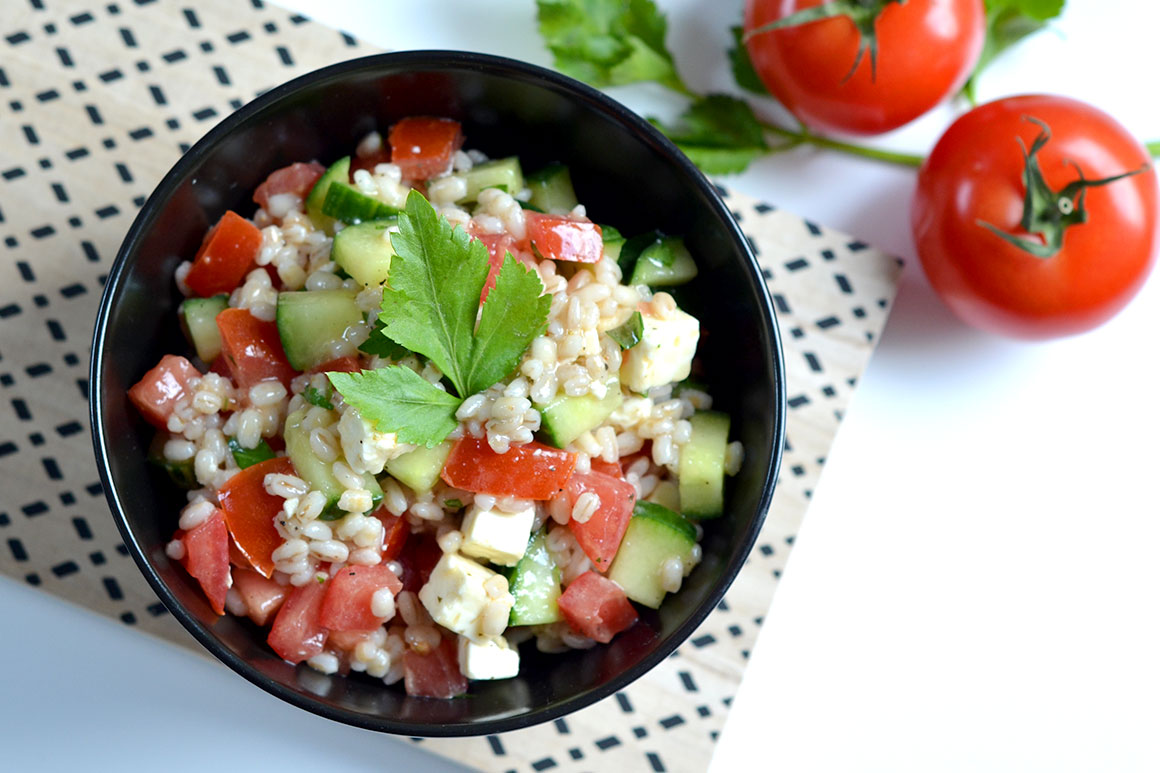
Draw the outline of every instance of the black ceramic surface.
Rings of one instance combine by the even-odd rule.
[[[673,651],[715,607],[750,551],[772,496],[785,431],[784,370],[779,336],[765,285],[744,237],[709,182],[651,125],[593,89],[541,68],[497,57],[453,52],[403,52],[360,59],[323,69],[271,90],[222,122],[180,159],[146,203],[129,232],[109,276],[96,323],[91,370],[91,417],[97,458],[109,503],[129,550],[150,584],[179,621],[212,653],[250,681],[293,704],[343,723],[410,736],[447,736],[501,732],[549,720],[589,704],[629,684]],[[496,157],[517,154],[528,171],[556,160],[569,164],[577,193],[594,221],[612,224],[628,235],[655,228],[684,236],[702,271],[680,300],[702,323],[700,354],[716,407],[733,415],[734,436],[746,445],[746,461],[740,474],[728,481],[727,515],[705,524],[704,559],[677,593],[606,647],[546,657],[525,646],[518,679],[472,683],[468,697],[447,701],[406,697],[400,689],[363,676],[329,676],[285,663],[264,645],[264,635],[245,620],[213,615],[196,583],[163,552],[185,498],[145,460],[152,432],[130,406],[125,393],[165,352],[188,352],[174,314],[180,299],[172,277],[177,264],[195,253],[207,228],[227,209],[252,214],[251,192],[271,171],[294,161],[314,159],[327,163],[350,153],[362,136],[407,115],[443,115],[462,121],[468,145]]]

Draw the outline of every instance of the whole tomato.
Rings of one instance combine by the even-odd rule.
[[[764,32],[755,32],[759,28],[798,13],[807,18],[823,0],[747,0],[744,21],[748,53],[759,76],[771,93],[800,120],[810,127],[859,134],[879,134],[910,122],[961,89],[971,73],[982,49],[986,27],[982,0],[846,0],[827,4],[842,14]]]
[[[1045,338],[1074,334],[1099,325],[1123,307],[1141,287],[1153,263],[1157,245],[1157,180],[1146,149],[1110,116],[1082,102],[1065,97],[1036,95],[1006,98],[975,108],[950,126],[921,167],[911,211],[912,230],[922,265],[934,289],[960,318],[974,326],[1016,338]]]

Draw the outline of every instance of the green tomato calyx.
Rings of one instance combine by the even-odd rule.
[[[1058,191],[1052,190],[1045,179],[1039,164],[1038,154],[1051,138],[1051,130],[1045,122],[1032,116],[1023,116],[1023,120],[1036,124],[1040,130],[1029,150],[1021,138],[1017,137],[1024,159],[1023,177],[1025,188],[1024,205],[1020,225],[1026,236],[1007,232],[990,223],[978,219],[976,223],[1012,245],[1037,257],[1048,258],[1055,256],[1062,248],[1064,235],[1068,227],[1087,222],[1089,214],[1085,206],[1086,188],[1103,186],[1143,172],[1151,167],[1147,162],[1137,169],[1100,179],[1087,179],[1078,164],[1068,161],[1080,177]]]

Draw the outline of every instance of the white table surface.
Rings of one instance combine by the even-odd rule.
[[[1160,279],[1155,275],[1128,310],[1096,332],[1037,345],[1005,341],[964,328],[939,305],[918,269],[906,217],[914,172],[806,149],[762,160],[729,184],[909,259],[895,311],[841,429],[718,747],[711,770],[850,771],[1152,771],[1160,769],[1160,640],[1156,598],[1160,585],[1160,510],[1153,485],[1158,476]],[[262,770],[463,770],[398,740],[321,720],[279,702],[217,665],[6,579],[0,583],[0,752],[5,770]],[[1113,113],[1141,138],[1160,139],[1154,56],[1160,6],[1128,0],[1071,0],[1064,20],[1002,60],[982,80],[983,99],[1024,91],[1055,91],[1085,99]],[[393,0],[286,0],[284,4],[387,47],[475,49],[550,64],[534,30],[533,0]],[[741,0],[669,0],[670,42],[685,78],[697,89],[726,88],[731,82],[724,56],[728,26],[739,19]],[[954,113],[947,107],[880,141],[922,153]],[[627,88],[615,94],[634,108],[672,114],[678,104],[651,88]]]

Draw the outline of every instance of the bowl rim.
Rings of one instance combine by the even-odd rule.
[[[300,75],[264,92],[223,119],[185,152],[161,179],[130,226],[113,262],[101,297],[93,333],[89,375],[89,413],[91,433],[101,483],[112,514],[131,557],[155,593],[183,627],[213,655],[251,683],[290,704],[333,721],[370,730],[406,736],[451,737],[501,733],[543,723],[585,708],[633,683],[674,652],[719,604],[752,550],[769,509],[784,452],[786,414],[785,369],[783,345],[770,294],[747,237],[722,200],[718,188],[659,130],[627,107],[589,85],[539,65],[496,55],[470,52],[427,49],[376,54],[335,63]],[[745,532],[737,558],[725,565],[716,588],[670,635],[668,642],[607,682],[547,706],[495,719],[433,724],[393,720],[343,709],[303,694],[262,672],[217,639],[176,597],[147,559],[146,550],[129,527],[123,498],[114,487],[100,385],[106,354],[104,345],[114,295],[121,289],[131,256],[139,250],[144,236],[191,168],[196,166],[235,130],[256,115],[314,83],[384,70],[397,70],[408,66],[417,69],[470,70],[506,78],[517,77],[566,94],[636,135],[699,189],[744,256],[740,268],[749,272],[758,292],[760,321],[769,340],[775,393],[772,418],[774,441],[753,520]]]

